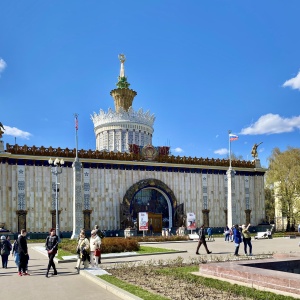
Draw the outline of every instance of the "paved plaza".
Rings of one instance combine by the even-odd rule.
[[[173,259],[179,256],[188,261],[193,258],[206,256],[204,248],[200,247],[200,256],[195,254],[197,245],[197,241],[188,241],[184,242],[154,243],[147,243],[147,246],[158,247],[177,250],[180,253],[172,253],[156,255],[146,255],[142,256],[129,253],[121,255],[103,255],[101,267],[103,270],[97,270],[90,269],[86,271],[81,271],[79,276],[75,271],[75,266],[74,257],[66,262],[57,264],[58,275],[47,278],[45,276],[48,259],[45,251],[43,251],[43,244],[29,244],[29,270],[30,276],[18,276],[16,267],[11,256],[8,263],[8,269],[0,269],[0,274],[2,290],[2,295],[6,294],[10,296],[6,299],[14,299],[18,298],[27,299],[41,298],[69,299],[75,300],[80,299],[94,299],[98,298],[110,300],[119,299],[139,299],[139,298],[122,291],[99,279],[95,275],[104,271],[109,272],[109,268],[116,263],[133,262],[145,262],[150,260]],[[298,246],[300,239],[280,238],[274,239],[252,240],[254,257],[259,254],[300,252],[300,247]],[[234,250],[234,243],[229,242],[225,242],[223,238],[217,238],[212,242],[207,242],[209,250],[213,252],[210,256],[227,256],[233,254]],[[243,254],[242,243],[239,254]]]

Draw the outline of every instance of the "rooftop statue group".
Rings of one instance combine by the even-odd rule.
[[[260,144],[255,143],[252,148],[251,154],[254,159],[258,158],[258,154],[257,149],[259,145],[263,143],[263,142],[258,143]]]

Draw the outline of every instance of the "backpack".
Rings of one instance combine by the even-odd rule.
[[[9,254],[10,251],[8,246],[7,248],[8,244],[7,246],[7,241],[3,241],[3,242],[1,246],[1,255]]]

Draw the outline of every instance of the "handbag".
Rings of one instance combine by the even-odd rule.
[[[99,257],[101,253],[99,248],[95,250],[94,255],[95,256]]]
[[[1,249],[1,255],[4,255],[5,254],[5,250],[3,249]]]

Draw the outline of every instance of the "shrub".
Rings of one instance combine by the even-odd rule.
[[[102,253],[114,253],[127,252],[138,251],[140,247],[138,241],[133,239],[129,239],[113,237],[111,238],[106,238],[102,239],[101,250]],[[78,241],[76,240],[62,239],[60,245],[59,243],[59,248],[60,248],[71,253],[76,254],[77,245]]]

